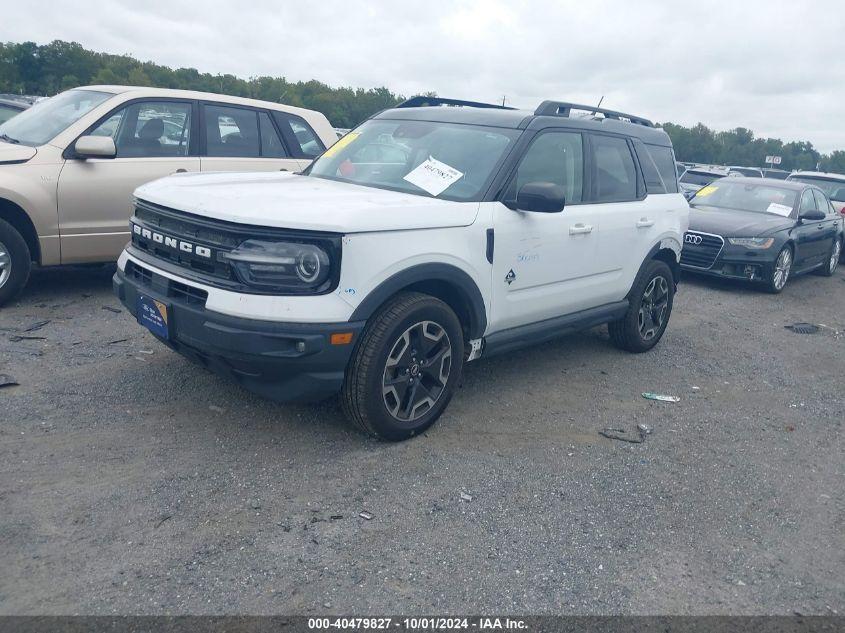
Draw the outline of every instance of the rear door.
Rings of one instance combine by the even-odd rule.
[[[825,261],[831,252],[833,247],[834,240],[838,238],[839,227],[841,222],[839,216],[833,208],[824,192],[819,189],[813,189],[813,193],[816,201],[817,208],[823,211],[827,217],[822,223],[823,238],[825,246],[822,252]]]
[[[68,158],[60,172],[58,186],[58,212],[61,237],[61,262],[68,263],[103,261],[117,258],[129,239],[128,224],[132,211],[131,199],[133,191],[142,184],[177,172],[199,171],[200,164],[195,145],[195,105],[193,101],[181,99],[143,99],[124,104],[99,121],[86,134],[113,137],[117,151],[116,158]]]
[[[307,161],[302,161],[294,157],[282,137],[277,125],[269,111],[235,105],[204,102],[200,105],[201,112],[202,148],[201,171],[298,171],[307,165]]]

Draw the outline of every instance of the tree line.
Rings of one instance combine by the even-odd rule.
[[[192,68],[174,69],[150,62],[143,62],[127,55],[117,55],[86,50],[79,43],[57,40],[43,46],[33,42],[0,43],[0,92],[51,96],[63,90],[82,85],[101,84],[139,85],[213,92],[284,103],[320,111],[337,127],[353,127],[377,111],[394,106],[405,98],[384,87],[372,88],[332,87],[316,80],[291,82],[284,77],[259,76],[245,79],[229,74],[202,73]],[[845,173],[845,151],[835,151],[827,155],[821,154],[807,141],[783,141],[779,139],[756,138],[751,130],[741,127],[719,133],[700,123],[690,128],[666,122],[662,124],[672,140],[678,160],[711,164],[763,166],[766,155],[782,156],[781,169],[817,169]]]

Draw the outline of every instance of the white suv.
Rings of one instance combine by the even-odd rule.
[[[464,362],[544,341],[566,332],[607,323],[615,345],[638,353],[652,348],[662,336],[671,313],[689,207],[678,190],[672,146],[666,133],[640,117],[557,102],[544,102],[533,112],[445,99],[417,98],[372,117],[328,149],[302,174],[230,174],[173,176],[138,188],[131,243],[120,258],[114,281],[116,294],[137,320],[173,349],[263,395],[278,400],[320,399],[341,392],[344,410],[363,430],[386,439],[401,440],[423,431],[441,415],[459,381]],[[586,108],[592,115],[578,118],[572,112]]]
[[[221,95],[177,90],[120,86],[90,86],[67,91],[36,105],[0,125],[0,305],[12,298],[27,282],[32,261],[44,266],[115,261],[129,240],[127,221],[132,212],[131,194],[139,185],[175,172],[288,170],[297,172],[338,139],[325,116],[317,112],[268,102]]]

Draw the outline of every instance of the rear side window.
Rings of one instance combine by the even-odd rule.
[[[593,177],[592,182],[593,194],[592,198],[594,202],[605,202],[628,201],[637,199],[637,173],[633,157],[626,139],[622,138],[593,134],[591,138],[593,154]]]
[[[275,127],[269,116],[266,112],[259,113],[259,123],[261,138],[261,156],[267,158],[283,158],[287,156],[287,153]]]
[[[564,132],[546,132],[535,138],[523,157],[518,169],[509,197],[514,198],[523,185],[533,182],[548,182],[563,186],[566,192],[566,203],[582,202],[583,176],[583,157],[582,138],[580,133]]]
[[[260,147],[257,111],[249,109],[211,105],[204,105],[207,149],[207,155],[211,157],[260,157]]]
[[[634,148],[638,158],[646,186],[647,193],[652,194],[663,194],[667,192],[664,186],[663,180],[651,156],[644,143],[638,139],[633,139]]]
[[[678,173],[677,169],[684,169],[676,164],[672,148],[668,147],[652,145],[646,145],[647,148],[662,178],[665,188],[668,193],[676,193],[679,191],[678,184]]]
[[[292,114],[275,111],[273,115],[295,157],[300,158],[314,158],[325,150],[325,147],[317,135],[304,119]]]

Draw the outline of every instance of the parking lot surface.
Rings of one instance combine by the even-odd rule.
[[[602,327],[511,355],[468,364],[462,387],[437,425],[420,437],[399,445],[376,442],[347,427],[336,403],[289,406],[262,400],[170,352],[137,325],[112,295],[108,268],[38,272],[21,299],[0,311],[0,370],[21,384],[0,389],[0,614],[216,613],[438,613],[845,614],[845,398],[845,275],[795,278],[780,297],[764,294],[740,284],[684,278],[666,336],[654,351],[638,356],[617,351]],[[633,430],[639,422],[653,429],[641,444],[625,443],[598,435],[605,427]],[[824,325],[816,335],[796,334],[783,327],[802,320]],[[677,395],[678,403],[647,401],[641,392]]]

